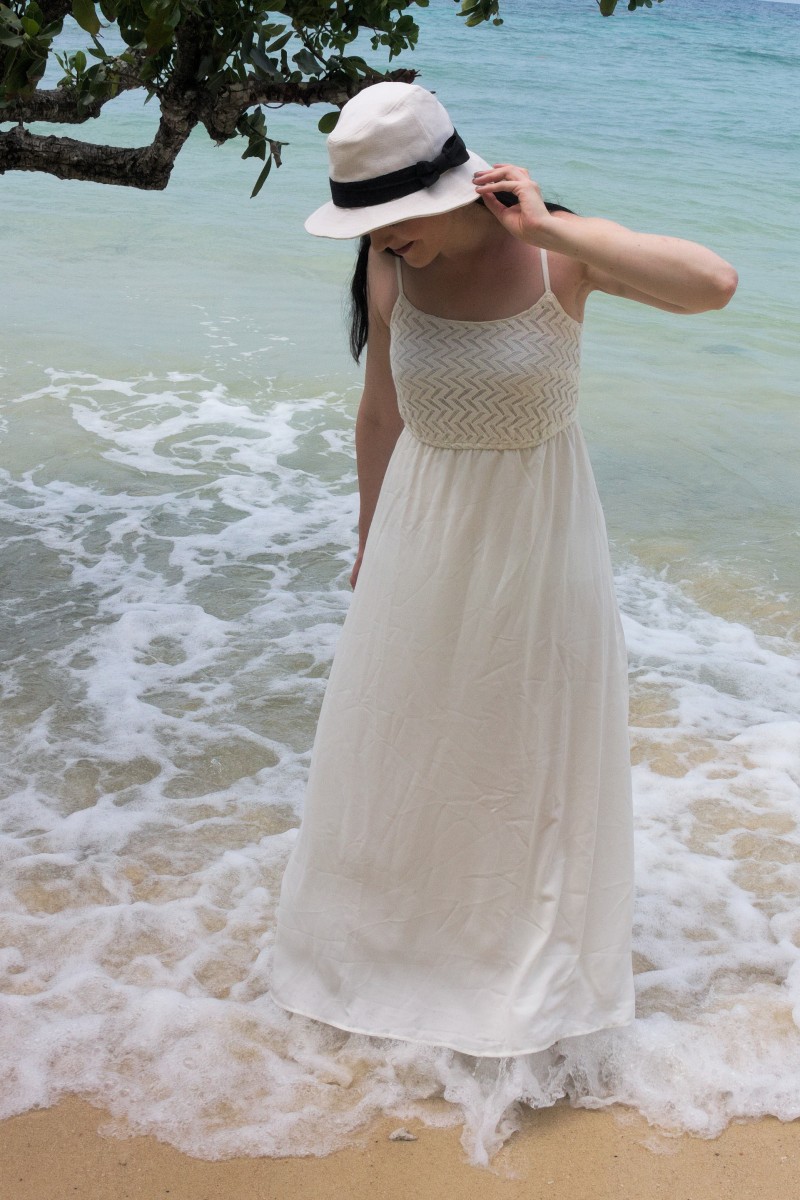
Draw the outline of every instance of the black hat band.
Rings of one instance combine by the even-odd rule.
[[[438,156],[432,160],[421,160],[411,166],[370,179],[348,182],[340,182],[330,179],[330,184],[333,203],[340,208],[359,208],[386,203],[406,196],[435,184],[443,173],[468,161],[470,153],[455,129],[443,146]]]

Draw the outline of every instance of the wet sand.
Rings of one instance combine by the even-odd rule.
[[[772,1117],[732,1125],[717,1138],[671,1137],[652,1129],[642,1117],[618,1105],[606,1110],[572,1109],[565,1101],[535,1113],[527,1109],[523,1128],[510,1139],[488,1168],[469,1166],[456,1129],[431,1129],[414,1121],[380,1120],[363,1132],[357,1145],[325,1157],[237,1159],[213,1163],[191,1158],[154,1138],[106,1136],[98,1132],[108,1120],[106,1113],[72,1097],[54,1107],[13,1117],[0,1125],[0,1198],[6,1200],[222,1200],[415,1200],[647,1200],[782,1200],[800,1193],[800,1120],[784,1123]],[[388,1135],[401,1126],[418,1135],[416,1141],[391,1141]]]

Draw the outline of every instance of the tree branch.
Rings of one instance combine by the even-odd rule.
[[[136,187],[145,190],[162,190],[167,186],[176,157],[197,121],[165,109],[153,142],[150,146],[138,148],[123,148],[80,141],[71,138],[35,135],[20,126],[0,135],[0,175],[8,170],[23,170],[43,172],[62,179],[72,179]]]
[[[378,81],[395,81],[412,83],[419,73],[414,69],[398,69],[359,80],[325,79],[295,83],[271,82],[253,77],[245,83],[235,85],[222,91],[215,96],[200,96],[199,119],[215,143],[220,144],[234,135],[237,119],[249,108],[257,104],[297,104],[308,107],[319,102],[339,107],[364,88]]]
[[[77,94],[73,88],[61,86],[51,89],[38,89],[28,97],[13,101],[0,111],[0,123],[8,121],[27,123],[39,121],[67,124],[79,124],[99,116],[103,107],[112,97],[79,106]],[[138,72],[145,57],[140,55],[132,64],[119,58],[110,62],[108,66],[118,83],[117,94],[142,87]]]

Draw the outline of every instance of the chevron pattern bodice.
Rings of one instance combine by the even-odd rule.
[[[464,321],[434,316],[413,307],[401,289],[391,315],[391,363],[400,413],[408,430],[423,443],[444,448],[518,449],[537,445],[575,421],[578,399],[582,325],[565,312],[548,285],[540,300],[524,313],[508,318],[486,321]]]

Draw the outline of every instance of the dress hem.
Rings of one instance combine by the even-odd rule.
[[[635,1022],[635,1017],[624,1021],[612,1022],[589,1026],[564,1033],[542,1045],[520,1050],[479,1050],[469,1049],[439,1040],[412,1037],[408,1035],[363,1029],[329,1020],[290,1006],[281,1001],[270,991],[269,996],[278,1006],[286,1011],[323,1023],[346,1032],[372,1037],[410,1042],[415,1044],[445,1048],[474,1057],[514,1057],[538,1053],[569,1037],[582,1036],[609,1029],[630,1027]]]

